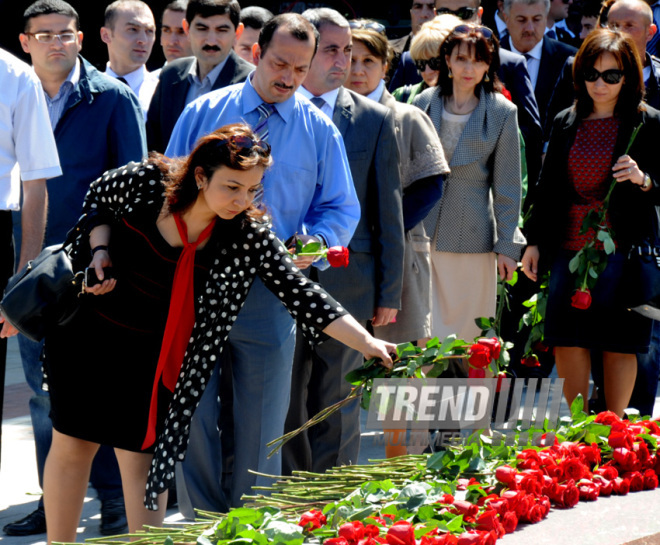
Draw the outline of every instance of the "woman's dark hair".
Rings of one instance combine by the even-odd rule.
[[[369,28],[352,28],[351,33],[353,41],[359,41],[367,48],[371,55],[379,59],[384,63],[389,63],[393,56],[393,50],[388,41],[385,35]],[[369,23],[369,20],[358,20],[362,23]]]
[[[579,118],[585,118],[593,112],[593,102],[587,91],[584,75],[585,71],[593,68],[601,55],[609,52],[615,59],[618,66],[624,73],[624,81],[616,103],[614,113],[621,117],[626,114],[633,114],[640,109],[644,94],[643,68],[635,46],[631,39],[620,33],[606,29],[596,29],[590,33],[584,41],[577,54],[573,66],[573,77],[576,94],[575,108]]]
[[[488,28],[474,24],[463,24],[456,27],[443,42],[440,51],[440,66],[438,82],[438,86],[442,95],[450,97],[453,93],[453,87],[448,64],[446,59],[451,56],[452,51],[463,44],[467,45],[469,53],[474,56],[475,60],[484,62],[488,65],[488,69],[482,81],[477,84],[474,91],[475,95],[479,97],[482,87],[487,93],[501,92],[502,86],[497,75],[500,66],[499,55],[499,44],[496,38]]]
[[[202,168],[206,177],[210,179],[215,171],[224,166],[234,170],[246,171],[256,167],[267,168],[273,163],[269,147],[261,142],[249,126],[241,122],[225,126],[199,139],[196,146],[189,156],[178,160],[170,160],[162,156],[153,155],[150,159],[164,172],[168,212],[174,213],[186,211],[197,200],[199,191],[195,177],[197,166]],[[261,217],[266,211],[254,203],[244,212],[251,218]],[[243,140],[252,143],[251,147],[244,145]]]

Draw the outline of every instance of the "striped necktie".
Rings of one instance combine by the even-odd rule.
[[[311,101],[317,108],[322,109],[326,102],[323,98],[314,96],[310,99]]]
[[[269,134],[268,127],[268,119],[275,111],[275,107],[271,104],[263,103],[256,108],[260,115],[258,122],[254,129],[256,136],[262,141],[267,142]]]

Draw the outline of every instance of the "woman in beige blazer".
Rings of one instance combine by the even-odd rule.
[[[499,60],[497,40],[488,28],[472,24],[461,24],[454,29],[444,42],[440,51],[440,73],[438,87],[426,90],[413,103],[428,113],[441,140],[451,171],[444,184],[442,198],[425,219],[426,230],[431,238],[433,333],[441,338],[453,333],[469,341],[480,333],[474,318],[495,316],[497,270],[502,278],[511,279],[526,241],[518,228],[521,200],[520,154],[516,107],[499,92],[502,87],[496,76]]]

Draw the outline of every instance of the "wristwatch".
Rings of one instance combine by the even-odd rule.
[[[642,186],[641,186],[643,190],[646,190],[650,188],[652,184],[652,181],[650,177],[646,172],[644,175],[644,180]]]

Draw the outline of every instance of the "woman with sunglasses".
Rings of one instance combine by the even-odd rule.
[[[423,24],[420,30],[413,38],[409,52],[404,52],[402,60],[406,55],[410,55],[422,79],[419,83],[405,85],[394,90],[391,95],[398,101],[411,104],[416,96],[424,90],[437,85],[440,65],[439,51],[443,41],[454,28],[461,23],[460,19],[450,14],[445,14],[436,17],[432,20]]]
[[[521,162],[516,107],[500,93],[501,85],[496,75],[499,64],[498,43],[488,28],[472,24],[462,24],[454,28],[440,49],[440,73],[438,86],[419,95],[413,103],[429,114],[442,143],[451,172],[445,181],[442,198],[425,219],[426,230],[431,238],[433,321],[433,335],[443,338],[452,333],[468,341],[480,334],[480,328],[475,325],[475,318],[494,316],[496,305],[497,271],[503,279],[511,279],[525,243],[518,226],[521,202]]]
[[[266,215],[252,200],[262,189],[261,178],[272,161],[268,145],[259,141],[248,125],[234,124],[201,138],[190,157],[175,161],[157,155],[140,164],[133,163],[107,173],[92,184],[84,202],[84,217],[76,227],[80,232],[74,246],[74,259],[80,269],[88,266],[102,282],[86,288],[88,295],[81,298],[79,310],[71,322],[50,332],[45,341],[45,367],[52,404],[53,440],[45,467],[44,498],[49,542],[74,542],[93,458],[100,444],[114,446],[121,471],[129,529],[132,534],[146,524],[159,526],[163,521],[167,489],[174,481],[174,466],[185,454],[191,418],[253,280],[258,276],[281,299],[312,341],[321,331],[390,366],[395,345],[373,338],[322,289],[299,272],[291,256],[270,230]]]
[[[564,394],[569,405],[578,394],[589,400],[590,350],[602,351],[606,407],[621,417],[628,404],[635,381],[637,366],[635,353],[648,351],[651,329],[651,321],[625,308],[618,300],[619,288],[626,282],[635,282],[623,278],[623,266],[631,245],[656,234],[659,169],[656,144],[660,139],[660,114],[642,102],[644,87],[642,67],[634,43],[623,35],[604,29],[598,29],[589,34],[577,54],[572,68],[577,97],[574,106],[562,112],[555,118],[536,197],[528,227],[529,245],[523,257],[523,270],[530,279],[537,280],[546,269],[551,271],[545,322],[545,343],[554,347],[558,375],[564,379]],[[592,232],[582,233],[583,220],[590,211],[600,208],[614,178],[617,182],[608,207],[607,220],[613,232],[616,251],[608,256],[606,268],[599,276],[591,294],[592,304],[584,310],[573,307],[570,302],[576,289],[576,277],[569,269],[569,262],[590,238]],[[624,154],[634,129],[642,124],[628,155]]]

